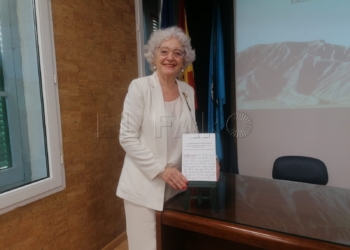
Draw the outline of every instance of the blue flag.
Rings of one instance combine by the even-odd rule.
[[[224,106],[226,102],[225,84],[224,59],[224,53],[223,36],[222,32],[220,10],[218,4],[214,10],[210,47],[210,55],[209,78],[208,112],[208,133],[216,133],[216,154],[220,161],[223,159],[223,155],[220,131],[225,127],[224,110]]]
[[[163,0],[162,2],[161,19],[161,27],[162,29],[167,28],[173,26],[174,26],[173,10],[172,5],[172,0]]]

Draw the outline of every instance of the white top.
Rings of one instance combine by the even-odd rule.
[[[173,148],[182,147],[181,127],[180,122],[180,118],[182,113],[183,105],[180,96],[176,100],[169,102],[164,102],[166,112],[168,116],[166,117],[167,121],[166,125],[167,124],[172,125],[167,128],[167,148],[168,164],[172,164],[174,168],[176,168],[181,172],[181,165],[182,161],[181,154],[174,154]],[[166,184],[165,191],[165,195],[164,200],[166,201],[180,192],[175,190],[168,184]]]

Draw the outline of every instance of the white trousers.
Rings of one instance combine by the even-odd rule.
[[[124,204],[126,217],[126,224],[128,243],[129,250],[156,250],[156,211],[142,206],[137,205],[128,201],[124,200]]]

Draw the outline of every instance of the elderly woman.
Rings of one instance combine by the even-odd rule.
[[[193,133],[197,132],[194,109],[194,90],[190,85],[177,79],[179,75],[195,58],[195,53],[190,44],[190,38],[180,29],[175,27],[155,31],[148,42],[146,49],[145,56],[154,72],[151,76],[139,78],[131,82],[124,103],[120,131],[120,143],[126,153],[123,167],[116,194],[124,200],[129,250],[156,250],[156,225],[155,210],[162,211],[164,202],[179,192],[186,190],[188,182],[181,172],[182,133]]]

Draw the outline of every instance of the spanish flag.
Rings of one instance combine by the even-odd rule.
[[[184,4],[184,0],[180,0],[179,3],[179,9],[178,26],[185,32],[188,37],[189,35],[187,24],[186,15]],[[186,82],[191,86],[192,86],[195,91],[196,91],[195,84],[193,66],[192,62],[184,71],[182,80]],[[197,98],[195,94],[195,107],[197,110]]]

